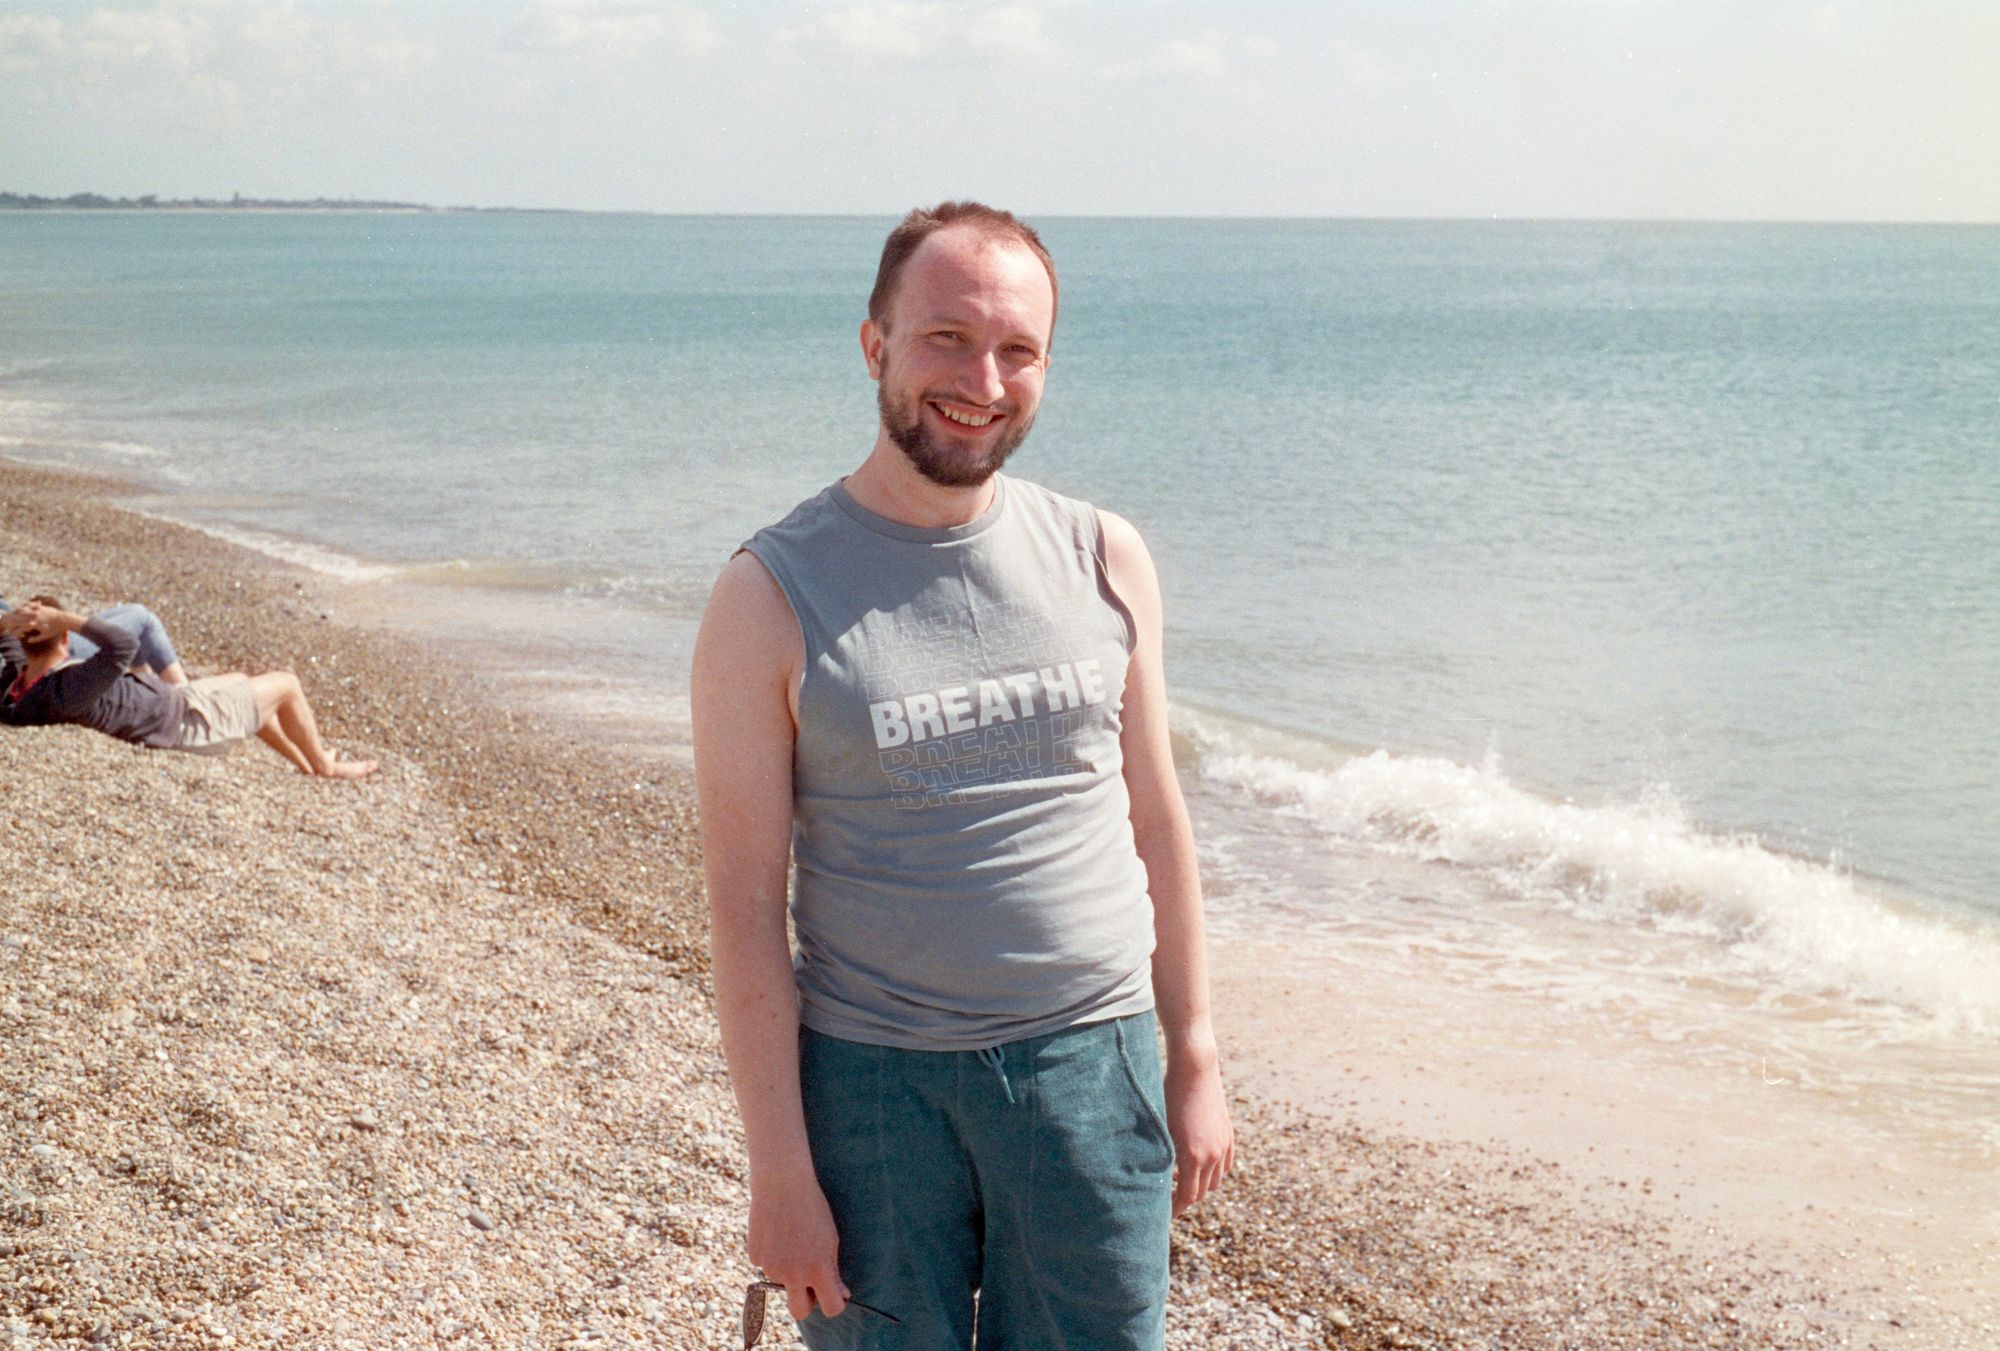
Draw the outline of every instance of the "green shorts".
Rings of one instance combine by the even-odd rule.
[[[1164,1120],[1162,1063],[1151,1011],[977,1051],[925,1052],[859,1044],[801,1030],[801,1082],[814,1164],[838,1228],[840,1273],[855,1297],[898,1321],[851,1306],[835,1320],[815,1311],[801,1328],[811,1351],[888,1348],[1043,1351],[1160,1348],[1163,1344],[1174,1150]]]

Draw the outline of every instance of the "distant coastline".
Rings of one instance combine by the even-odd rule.
[[[67,210],[294,211],[451,212],[474,211],[514,211],[518,208],[442,207],[420,203],[323,197],[305,200],[257,198],[234,194],[229,198],[162,198],[152,193],[134,198],[110,197],[90,192],[79,192],[62,198],[0,191],[0,210]]]

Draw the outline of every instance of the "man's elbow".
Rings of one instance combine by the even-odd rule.
[[[99,646],[99,659],[122,670],[132,664],[139,652],[139,639],[137,634],[117,624],[94,618],[85,623],[79,632]]]

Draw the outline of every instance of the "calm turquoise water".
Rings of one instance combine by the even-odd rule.
[[[1480,879],[1487,911],[1584,917],[1643,967],[1676,942],[1676,981],[1695,970],[1902,1011],[1984,1037],[2000,1022],[2000,231],[1992,228],[1053,220],[1044,231],[1065,273],[1062,319],[1044,412],[1017,470],[1133,516],[1152,540],[1170,603],[1170,655],[1213,890],[1225,905],[1365,917],[1354,850],[1450,866]],[[873,437],[873,405],[854,334],[886,220],[456,216],[0,215],[0,452],[116,468],[160,487],[174,515],[274,534],[378,565],[464,560],[466,572],[690,618],[734,543],[859,461]]]

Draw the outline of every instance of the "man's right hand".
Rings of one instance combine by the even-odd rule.
[[[84,621],[81,617],[36,601],[29,601],[6,615],[13,625],[13,630],[29,642],[41,642],[65,631],[73,632],[81,628]]]
[[[850,1295],[837,1270],[838,1236],[831,1212],[817,1179],[809,1175],[787,1180],[787,1184],[759,1186],[753,1181],[747,1250],[750,1260],[770,1280],[785,1285],[789,1310],[795,1321],[807,1317],[816,1303],[827,1317],[839,1317]]]

